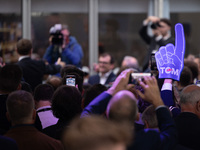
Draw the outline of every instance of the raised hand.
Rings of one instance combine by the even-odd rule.
[[[158,52],[157,51],[155,55],[158,71],[159,69],[159,78],[170,78],[179,81],[181,72],[184,66],[184,61],[185,47],[185,43],[184,30],[182,24],[179,23],[175,25],[175,35],[176,37],[175,42],[175,46],[172,44],[171,43],[161,47],[160,48]]]

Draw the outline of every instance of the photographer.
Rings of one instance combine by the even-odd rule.
[[[145,61],[143,65],[143,71],[147,70],[149,59],[153,50],[157,50],[162,46],[164,46],[168,44],[169,43],[175,44],[175,40],[172,36],[171,38],[170,32],[171,28],[171,24],[170,20],[169,20],[165,18],[161,19],[155,16],[150,16],[143,21],[143,27],[140,29],[139,33],[142,38],[149,46],[149,47]],[[153,36],[151,36],[148,34],[148,30],[149,26],[152,30]]]
[[[71,64],[76,66],[77,67],[81,68],[81,61],[83,57],[83,52],[81,47],[77,41],[75,37],[71,36],[67,26],[65,25],[57,24],[50,28],[50,35],[49,42],[50,40],[50,45],[47,49],[45,53],[43,58],[49,62],[47,63],[53,64],[56,62],[59,57],[60,57],[62,61],[63,61],[67,64]]]

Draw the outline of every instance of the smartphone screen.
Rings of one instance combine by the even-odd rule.
[[[76,79],[74,75],[67,75],[66,80],[66,85],[71,86],[76,86]]]

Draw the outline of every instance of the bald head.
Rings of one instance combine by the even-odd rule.
[[[137,100],[134,95],[130,91],[124,90],[119,92],[110,100],[110,101],[107,108],[107,115],[109,118],[110,119],[119,122],[127,121],[133,124],[136,119],[137,113],[138,113]]]

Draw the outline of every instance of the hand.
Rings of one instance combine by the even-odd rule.
[[[62,66],[60,67],[65,67],[66,65],[66,63],[60,60],[62,59],[59,57],[56,63],[56,64]]]
[[[159,78],[170,78],[179,81],[181,72],[184,66],[184,61],[185,45],[185,41],[184,32],[182,24],[178,23],[175,27],[175,31],[176,37],[175,42],[176,40],[175,48],[173,44],[168,44],[165,46],[160,47],[159,51],[157,52],[156,52],[155,56],[157,64],[157,67],[159,71]]]
[[[155,16],[149,16],[147,19],[148,23],[149,22],[155,23],[160,21],[160,18]]]
[[[160,93],[159,87],[158,87],[156,78],[153,76],[151,77],[144,77],[144,81],[140,81],[139,83],[142,88],[144,89],[144,94],[138,90],[137,91],[138,95],[143,99],[148,102],[153,104],[155,107],[155,108],[161,105],[165,105],[164,104],[161,98]]]
[[[133,72],[133,70],[132,69],[129,69],[125,70],[122,72],[121,73],[115,80],[113,83],[112,87],[110,87],[107,91],[110,95],[114,95],[118,92],[122,90],[127,90],[134,86],[133,84],[128,84],[131,72],[132,74]]]

